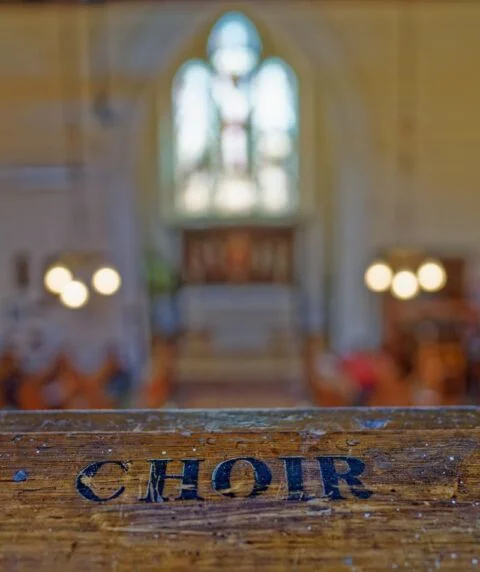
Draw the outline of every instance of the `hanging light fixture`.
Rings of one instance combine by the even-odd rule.
[[[102,296],[110,296],[116,294],[120,288],[122,281],[120,273],[113,265],[107,263],[104,257],[101,253],[90,251],[74,251],[61,253],[56,261],[50,265],[44,276],[45,288],[50,292],[57,295],[64,306],[71,308],[81,307],[87,303],[90,297],[90,292],[83,279],[91,281],[93,289],[96,293]],[[77,276],[81,276],[82,280],[78,280]]]
[[[443,265],[439,260],[423,255],[408,247],[408,243],[412,240],[414,215],[410,202],[415,191],[416,127],[416,107],[418,99],[417,63],[417,37],[410,6],[404,3],[404,9],[399,13],[398,24],[398,57],[397,138],[398,142],[397,157],[397,177],[395,223],[398,235],[403,234],[402,248],[395,247],[369,265],[364,276],[366,287],[373,292],[381,293],[389,290],[394,297],[400,300],[409,300],[417,296],[422,290],[431,293],[440,291],[447,283],[447,274]]]
[[[65,307],[75,309],[85,306],[90,298],[90,290],[82,280],[91,280],[93,287],[98,294],[108,296],[115,294],[121,286],[121,278],[119,273],[100,252],[82,248],[78,243],[78,237],[88,236],[90,232],[88,226],[88,205],[85,195],[86,182],[85,171],[86,160],[85,131],[81,103],[77,111],[79,125],[72,118],[67,102],[76,100],[81,90],[80,84],[71,81],[71,70],[67,68],[69,60],[76,58],[72,52],[72,32],[59,21],[58,52],[63,55],[61,80],[64,90],[63,118],[65,142],[64,148],[65,152],[64,162],[69,169],[71,185],[77,187],[72,195],[72,205],[71,220],[68,225],[68,236],[66,241],[70,247],[57,255],[56,261],[47,268],[44,277],[44,285],[48,291],[59,296],[59,300]],[[108,92],[108,80],[105,85]],[[76,277],[81,275],[82,281]]]
[[[376,260],[370,264],[365,273],[364,279],[367,287],[371,291],[377,293],[383,293],[389,290],[394,297],[401,300],[410,300],[422,292],[433,293],[439,292],[445,287],[448,277],[444,266],[440,260],[415,253],[398,257],[396,251],[393,252],[381,259]]]

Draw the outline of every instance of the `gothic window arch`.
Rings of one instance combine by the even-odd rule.
[[[176,212],[185,217],[235,217],[244,216],[283,217],[293,213],[297,208],[298,138],[298,104],[296,75],[288,64],[278,57],[262,58],[262,43],[256,28],[246,16],[238,12],[229,12],[221,17],[212,28],[207,44],[207,59],[189,59],[177,71],[173,84],[174,183]]]

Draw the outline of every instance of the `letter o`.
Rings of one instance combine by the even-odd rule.
[[[237,462],[242,461],[249,463],[253,469],[254,475],[254,486],[248,497],[254,497],[267,490],[272,480],[272,474],[267,464],[259,460],[252,457],[242,457],[231,459],[224,461],[217,465],[212,474],[212,485],[214,490],[225,496],[236,497],[237,495],[231,491],[231,473],[234,466]]]

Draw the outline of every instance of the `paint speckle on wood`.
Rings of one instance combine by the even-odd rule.
[[[13,477],[14,482],[18,483],[26,481],[28,478],[28,472],[23,469],[19,469],[21,470],[16,471]]]

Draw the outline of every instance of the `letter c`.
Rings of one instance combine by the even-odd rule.
[[[114,499],[120,496],[124,492],[125,488],[124,486],[119,487],[111,496],[104,498],[97,496],[87,482],[94,477],[102,466],[108,464],[119,465],[126,474],[128,471],[128,465],[120,461],[101,461],[99,462],[94,462],[81,470],[76,479],[76,488],[79,494],[90,501],[97,502],[106,502]]]

